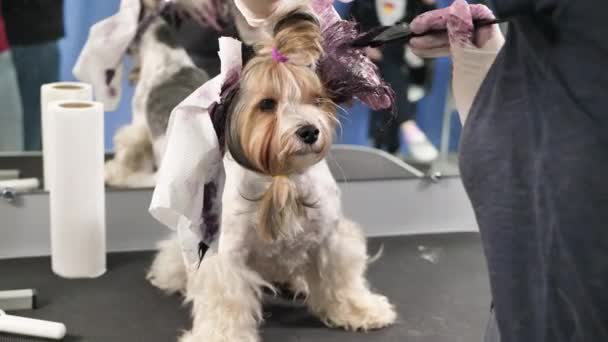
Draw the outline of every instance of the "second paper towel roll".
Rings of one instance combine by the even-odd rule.
[[[53,157],[49,163],[51,180],[50,184],[51,252],[52,268],[55,273],[65,278],[91,278],[101,276],[106,271],[106,244],[104,170],[104,128],[103,107],[101,103],[89,101],[61,101],[50,103],[48,107],[48,129],[51,134],[48,147]]]
[[[49,142],[51,138],[49,129],[47,129],[48,121],[48,104],[54,101],[72,100],[81,101],[91,101],[93,98],[93,91],[91,85],[79,82],[57,82],[43,85],[41,88],[41,114],[42,134],[43,156],[43,181],[45,190],[50,190],[49,161],[53,159],[48,148]]]

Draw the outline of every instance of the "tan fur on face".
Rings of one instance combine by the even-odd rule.
[[[296,188],[289,179],[290,174],[300,172],[323,159],[331,145],[331,139],[335,121],[336,106],[328,97],[321,81],[313,68],[322,54],[320,29],[316,22],[309,20],[292,20],[281,26],[273,39],[257,47],[257,55],[247,63],[243,71],[238,99],[231,113],[232,117],[228,132],[227,142],[233,156],[244,166],[254,171],[273,177],[269,189],[261,198],[259,210],[259,229],[262,237],[272,240],[289,233],[288,225],[296,230],[293,220],[303,214],[305,205]],[[320,132],[319,141],[312,146],[303,144],[296,134],[298,129],[307,124],[314,125]],[[277,103],[273,111],[262,110],[260,102],[265,99],[272,99]],[[273,47],[289,59],[282,63],[273,60],[271,53]]]
[[[321,151],[316,152],[316,161],[321,160],[330,144],[330,139],[335,119],[335,105],[326,97],[321,83],[314,71],[306,67],[297,67],[286,64],[281,64],[260,58],[256,58],[244,72],[241,89],[242,96],[233,113],[235,126],[238,131],[239,142],[246,157],[258,172],[270,175],[286,175],[297,171],[289,158],[299,152],[295,132],[299,127],[295,126],[280,130],[287,125],[288,116],[292,111],[306,111],[316,122],[321,134],[326,140]],[[277,103],[276,111],[270,112],[262,111],[258,106],[263,99],[274,99]]]

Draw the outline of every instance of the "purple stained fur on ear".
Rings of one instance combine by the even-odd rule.
[[[114,69],[107,69],[105,72],[105,81],[106,85],[110,85],[112,82],[115,76],[116,72]]]
[[[218,144],[222,155],[225,151],[225,138],[226,120],[230,106],[238,90],[240,74],[240,70],[232,70],[227,75],[220,92],[220,98],[219,102],[215,102],[209,107],[208,111],[218,139]],[[221,194],[218,190],[219,175],[212,176],[210,181],[204,185],[204,196],[200,229],[203,236],[203,241],[208,242],[215,240],[219,233],[220,228],[221,206]],[[203,250],[201,257],[205,254]]]
[[[220,229],[219,212],[216,201],[222,201],[218,193],[218,188],[216,183],[212,181],[204,185],[204,196],[202,214],[202,225],[201,229],[203,234],[203,241],[212,241],[216,239]]]
[[[231,103],[237,91],[240,77],[240,70],[231,70],[226,77],[222,86],[220,94],[220,102],[215,102],[209,107],[208,111],[216,133],[217,135],[219,147],[222,154],[225,152],[225,132],[226,120]]]
[[[352,42],[360,35],[354,22],[343,20],[339,20],[323,28],[324,47],[325,57],[319,62],[318,71],[325,85],[334,101],[340,103],[349,101],[353,98],[357,98],[374,110],[388,108],[394,106],[394,93],[390,86],[380,78],[378,69],[374,63],[367,57],[362,49],[352,47]]]

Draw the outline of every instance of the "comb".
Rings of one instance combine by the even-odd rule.
[[[404,22],[391,26],[384,26],[373,29],[369,32],[364,34],[353,42],[351,46],[356,48],[371,47],[379,47],[389,43],[398,42],[408,43],[410,39],[427,35],[446,33],[448,30],[432,30],[418,34],[411,31],[409,23]],[[506,20],[493,19],[495,20],[476,20],[473,22],[475,29],[505,22]]]

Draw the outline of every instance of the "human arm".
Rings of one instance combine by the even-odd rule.
[[[410,28],[415,33],[423,33],[432,30],[447,30],[447,33],[428,35],[412,39],[410,45],[414,53],[427,58],[445,56],[451,56],[453,60],[453,91],[456,105],[463,125],[480,86],[505,41],[497,25],[474,29],[473,20],[491,20],[495,18],[491,10],[482,5],[469,5],[465,0],[457,0],[449,7],[424,13],[416,18],[411,24]]]

